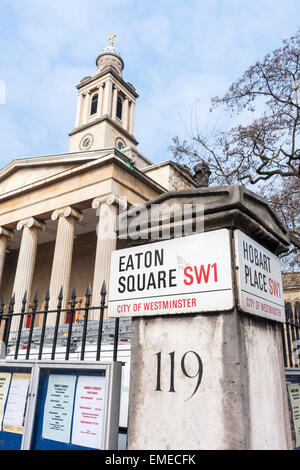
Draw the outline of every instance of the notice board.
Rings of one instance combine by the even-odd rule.
[[[122,362],[103,363],[71,361],[59,363],[51,361],[30,361],[24,363],[0,361],[0,450],[106,450],[118,448],[118,435]]]
[[[98,370],[72,370],[46,369],[41,370],[39,381],[35,420],[31,445],[31,450],[103,450],[103,434],[105,422],[105,412],[107,396],[107,373],[106,369]]]
[[[300,450],[300,373],[293,374],[291,373],[286,376],[287,386],[287,390],[289,409],[289,414],[291,426],[293,448],[296,450]]]

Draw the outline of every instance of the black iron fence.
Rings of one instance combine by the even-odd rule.
[[[285,306],[286,316],[286,323],[282,325],[282,337],[283,343],[284,363],[285,367],[290,368],[300,368],[300,302],[296,302],[294,306],[289,302],[286,302]]]
[[[15,296],[12,297],[8,305],[3,297],[0,304],[0,339],[2,343],[1,358],[11,356],[16,360],[20,358],[27,360],[33,357],[38,360],[47,359],[55,360],[57,355],[67,361],[76,354],[76,358],[84,361],[88,350],[87,345],[93,345],[93,359],[100,362],[103,345],[109,345],[112,352],[112,360],[117,360],[119,346],[131,341],[131,319],[106,319],[107,304],[107,293],[104,281],[101,291],[100,306],[91,306],[92,293],[89,285],[85,293],[84,299],[78,299],[75,288],[74,288],[67,308],[62,308],[63,292],[61,288],[57,301],[57,306],[55,310],[49,310],[50,295],[48,290],[41,304],[37,291],[34,297],[31,309],[26,310],[27,300],[27,293],[25,292],[20,313],[15,311]],[[294,306],[287,301],[285,305],[286,313],[286,323],[282,325],[282,337],[284,360],[284,367],[289,368],[300,368],[300,302],[296,302]],[[17,320],[17,329],[13,332],[11,327],[13,318]],[[52,315],[52,321],[50,326],[48,320]],[[43,304],[42,308],[38,310],[38,305]]]
[[[101,291],[101,301],[99,306],[91,306],[92,293],[89,285],[86,291],[84,299],[81,299],[81,306],[77,308],[78,300],[74,287],[69,304],[66,308],[62,308],[63,303],[63,292],[61,288],[57,301],[57,306],[55,310],[49,310],[50,295],[48,290],[42,302],[43,307],[39,310],[37,306],[41,304],[37,291],[34,297],[31,309],[26,310],[27,300],[27,293],[25,292],[20,313],[15,311],[15,296],[13,295],[7,307],[5,299],[1,299],[0,310],[0,339],[2,335],[2,357],[12,356],[16,360],[20,358],[27,360],[34,357],[39,360],[47,358],[53,360],[57,359],[57,354],[65,360],[69,360],[76,351],[81,361],[85,360],[87,349],[87,344],[92,344],[94,352],[93,360],[100,361],[103,344],[109,344],[112,349],[112,360],[116,361],[120,342],[120,332],[122,337],[121,341],[130,341],[130,323],[121,319],[109,319],[105,319],[107,293],[104,281]],[[17,326],[14,332],[12,326],[12,319]]]

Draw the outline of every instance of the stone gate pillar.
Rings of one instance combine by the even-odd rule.
[[[219,290],[209,296],[202,285],[196,309],[187,305],[185,313],[173,314],[171,304],[162,303],[172,297],[172,287],[176,274],[170,273],[168,294],[158,299],[151,286],[137,304],[137,300],[141,294],[133,277],[128,280],[129,274],[135,276],[142,271],[142,256],[138,252],[145,252],[145,243],[151,252],[151,242],[157,242],[152,235],[169,223],[172,234],[175,227],[173,221],[157,220],[157,226],[152,228],[146,223],[140,227],[145,237],[134,242],[134,258],[129,258],[130,249],[113,252],[110,283],[109,316],[132,316],[132,343],[128,433],[128,449],[186,449],[244,450],[253,449],[289,449],[291,445],[281,339],[281,324],[284,306],[278,274],[276,255],[286,250],[289,243],[286,230],[264,199],[238,186],[229,186],[168,192],[145,205],[149,214],[152,204],[204,204],[204,232],[212,237],[223,232],[222,237],[215,244],[215,251],[201,245],[191,248],[193,235],[179,239],[177,260],[170,260],[180,269],[184,271],[186,284],[190,284],[192,276],[198,276],[198,283],[205,282],[205,277],[211,276],[211,282],[221,283],[218,290],[232,289],[232,303],[222,303],[222,296]],[[157,263],[169,254],[157,250]],[[218,256],[218,273],[213,268],[214,255]],[[189,259],[185,258],[185,247],[190,247]],[[170,305],[170,309],[162,314],[161,307]],[[191,214],[190,226],[196,222]],[[128,221],[134,218],[128,210]],[[205,264],[201,274],[201,258]],[[145,240],[146,233],[150,236]]]

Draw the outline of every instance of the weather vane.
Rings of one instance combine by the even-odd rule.
[[[117,35],[113,34],[109,37],[110,45],[110,46],[114,47],[114,39],[116,36]]]

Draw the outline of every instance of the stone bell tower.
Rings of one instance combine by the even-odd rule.
[[[70,138],[70,144],[69,151],[72,152],[115,147],[120,150],[124,150],[130,148],[135,148],[138,143],[134,136],[134,116],[136,99],[138,96],[134,87],[128,82],[124,81],[122,74],[124,63],[119,53],[114,46],[114,42],[115,34],[109,38],[110,44],[100,54],[96,60],[97,69],[96,73],[93,77],[89,76],[83,78],[77,86],[78,92],[78,98],[75,127],[69,134]]]

